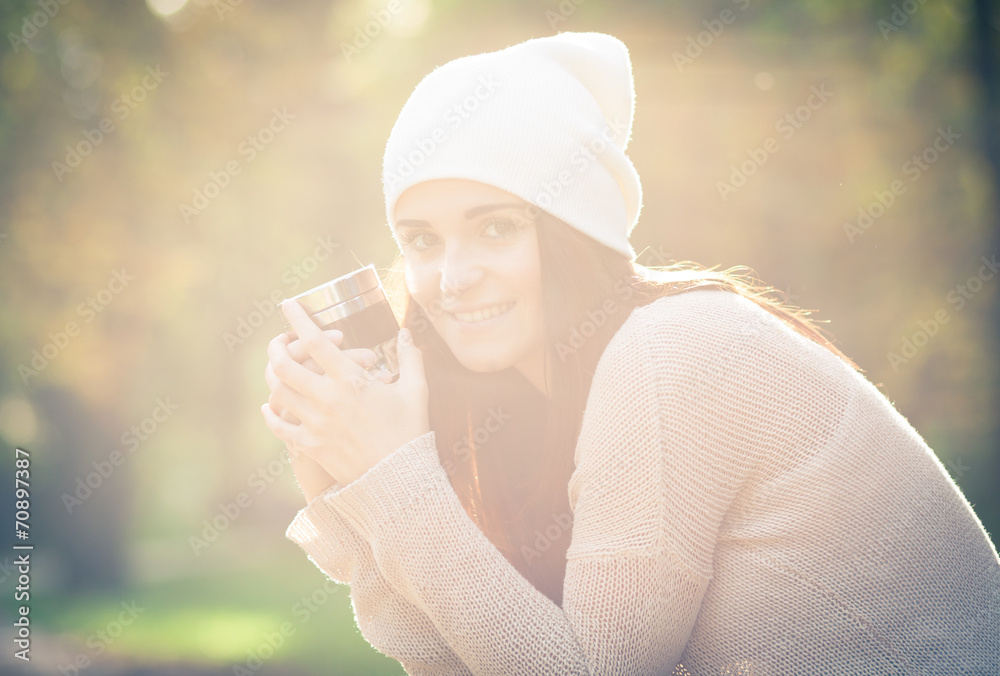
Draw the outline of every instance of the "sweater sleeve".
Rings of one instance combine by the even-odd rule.
[[[409,675],[456,675],[471,674],[455,653],[448,647],[427,616],[387,583],[375,564],[370,547],[323,498],[331,492],[343,488],[340,483],[335,484],[299,511],[286,531],[286,537],[300,546],[315,565],[334,581],[349,584],[356,623],[363,636],[372,646],[400,662]]]
[[[575,453],[576,467],[568,486],[573,523],[561,608],[523,578],[468,517],[438,460],[433,431],[404,444],[349,485],[331,490],[323,499],[370,544],[373,561],[385,582],[428,619],[427,640],[442,639],[473,674],[667,674],[680,662],[713,576],[713,561],[730,509],[747,484],[774,468],[789,448],[805,459],[831,438],[840,423],[846,393],[836,387],[847,367],[823,347],[799,335],[752,302],[727,291],[704,290],[664,298],[634,311],[608,344],[595,372]],[[406,622],[386,609],[381,619],[386,626]]]
[[[567,558],[562,609],[523,577],[469,519],[438,460],[433,431],[403,445],[353,482],[328,494],[328,501],[370,544],[375,561],[388,583],[425,614],[454,652],[474,674],[658,674],[671,671],[681,658],[711,576],[711,541],[734,490],[676,482],[671,464],[699,464],[684,444],[694,435],[713,435],[700,425],[707,400],[692,399],[691,407],[665,410],[661,387],[676,393],[688,385],[690,368],[661,368],[649,346],[671,341],[669,333],[653,333],[641,308],[616,334],[601,357],[593,382],[576,451],[576,467],[568,487],[574,515],[573,535]],[[694,510],[711,509],[705,518],[716,525],[693,549],[682,537],[693,525],[686,513],[670,512],[670,506],[688,501]],[[695,343],[708,361],[720,359],[696,335]],[[710,385],[725,389],[724,378]]]

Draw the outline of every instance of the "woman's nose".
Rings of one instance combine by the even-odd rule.
[[[446,302],[461,295],[464,290],[473,286],[483,277],[483,271],[480,265],[466,253],[456,249],[446,257],[441,273],[440,288],[441,293]]]

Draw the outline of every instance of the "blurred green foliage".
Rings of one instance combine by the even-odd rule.
[[[16,40],[41,5],[19,0],[0,5],[0,290],[0,446],[8,458],[17,444],[33,450],[35,623],[54,666],[93,650],[85,639],[113,619],[121,602],[141,598],[150,610],[97,660],[127,655],[149,662],[183,660],[231,668],[289,616],[296,599],[322,586],[324,577],[283,534],[303,500],[288,469],[268,471],[282,450],[260,421],[266,343],[281,327],[268,304],[370,262],[386,268],[397,253],[385,223],[380,178],[382,150],[398,111],[421,76],[450,59],[565,30],[611,32],[630,46],[638,104],[630,154],[644,182],[644,209],[631,241],[645,265],[692,259],[708,266],[746,265],[817,317],[938,453],[995,539],[1000,529],[1000,507],[992,481],[998,475],[997,362],[989,310],[997,304],[997,278],[983,282],[960,310],[948,295],[978,273],[996,225],[995,178],[976,136],[980,84],[967,64],[972,4],[955,1],[924,3],[902,23],[892,23],[893,3],[822,0],[675,2],[402,0],[405,11],[348,60],[344,47],[385,3],[241,0],[110,3],[68,0],[25,42]],[[261,672],[264,673],[402,673],[396,663],[370,649],[353,625],[348,589],[342,587]],[[852,243],[844,229],[898,178],[908,189]],[[771,137],[779,148],[725,200],[717,186]],[[960,138],[913,182],[903,166],[933,143],[939,128],[953,129]],[[242,491],[253,503],[201,551],[190,543]],[[786,138],[775,126],[823,85],[833,94]],[[179,408],[132,449],[123,436],[150,417],[158,399],[170,397]],[[125,459],[80,505],[65,499],[117,449]],[[942,308],[950,319],[902,365],[889,360]],[[718,36],[700,37],[726,10],[735,17]],[[11,577],[0,574],[4,614],[12,613]],[[287,121],[280,132],[263,133],[278,111]],[[125,286],[111,284],[116,272],[133,279]],[[8,483],[13,464],[4,462],[0,479]]]

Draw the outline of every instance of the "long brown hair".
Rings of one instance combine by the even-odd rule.
[[[807,311],[790,305],[756,280],[751,269],[741,266],[720,271],[687,261],[659,267],[646,267],[601,244],[544,211],[535,211],[541,267],[547,359],[553,381],[547,399],[512,367],[496,373],[474,373],[462,366],[431,325],[427,316],[406,290],[400,255],[384,277],[386,292],[423,354],[428,385],[430,425],[435,432],[439,458],[463,507],[482,531],[525,577],[540,579],[546,574],[531,567],[523,554],[532,544],[532,537],[556,516],[569,514],[567,484],[574,468],[573,457],[591,381],[605,347],[635,307],[643,306],[663,296],[710,288],[727,290],[749,298],[788,323],[794,329],[832,351],[857,370],[863,371],[820,332]],[[554,580],[549,583],[551,597],[560,600],[563,560]],[[562,528],[562,553],[568,545],[568,529]],[[590,333],[582,340],[578,330],[585,325]]]

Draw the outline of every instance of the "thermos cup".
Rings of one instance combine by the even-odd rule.
[[[396,341],[400,327],[386,297],[373,264],[369,265],[294,296],[290,300],[298,301],[322,330],[335,329],[342,331],[344,337],[340,349],[368,348],[375,352],[378,361],[369,371],[384,370],[392,374],[391,382],[395,382],[399,375]],[[285,331],[294,336],[294,331],[284,314],[280,312]]]

